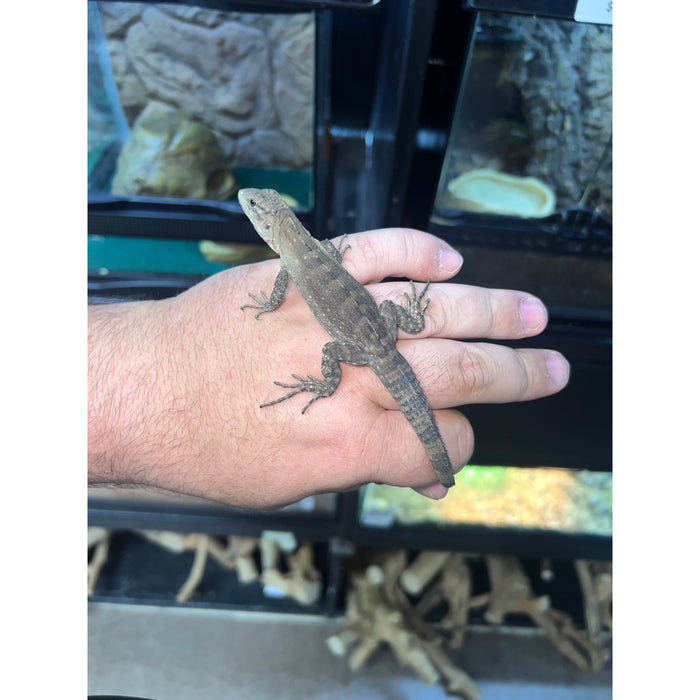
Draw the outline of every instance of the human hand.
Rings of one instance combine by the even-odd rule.
[[[315,493],[351,489],[373,481],[411,488],[436,499],[448,492],[438,482],[421,442],[371,369],[342,364],[342,381],[332,397],[315,402],[304,415],[299,414],[308,399],[303,396],[260,408],[283,393],[273,382],[288,382],[292,373],[320,376],[321,350],[329,338],[292,284],[280,309],[257,319],[239,308],[249,300],[248,293],[271,289],[280,264],[275,260],[224,270],[173,299],[90,307],[90,481],[145,484],[249,508],[278,507]],[[518,339],[539,334],[547,324],[547,313],[541,302],[527,293],[437,282],[451,278],[461,267],[461,258],[449,246],[430,234],[408,229],[385,229],[351,235],[343,266],[371,292],[378,304],[386,297],[400,303],[408,283],[379,281],[389,276],[431,281],[425,330],[414,336],[400,332],[397,347],[411,364],[425,392],[456,471],[467,462],[473,450],[474,436],[466,416],[451,407],[472,403],[494,403],[529,400],[558,392],[568,381],[569,365],[558,352],[539,349],[512,349],[494,343],[462,342],[454,338]]]

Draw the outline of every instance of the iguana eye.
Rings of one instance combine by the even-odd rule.
[[[250,199],[249,202],[252,207],[256,207],[257,205],[255,201],[255,200]]]

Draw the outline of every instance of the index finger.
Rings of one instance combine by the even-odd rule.
[[[537,335],[547,326],[548,315],[544,304],[531,294],[515,290],[489,289],[459,284],[441,284],[432,286],[429,292],[430,306],[425,318],[425,330],[411,337],[424,337],[428,336],[462,338],[517,339]],[[343,266],[362,284],[367,285],[391,276],[402,276],[410,279],[439,281],[451,278],[459,271],[463,262],[462,256],[443,240],[429,233],[409,228],[387,228],[362,232],[348,236],[349,249],[343,260]],[[373,285],[370,289],[378,304],[385,299],[389,299],[402,304],[402,294],[408,291],[408,286],[400,283],[381,285]],[[402,330],[398,337],[406,337]]]
[[[449,279],[459,271],[463,262],[462,256],[446,242],[431,234],[411,228],[385,228],[351,234],[347,238],[347,243],[350,247],[343,259],[343,266],[362,284],[378,282],[388,277],[403,277],[424,281],[429,279],[437,281]]]

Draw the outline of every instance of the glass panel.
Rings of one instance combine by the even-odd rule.
[[[303,206],[309,205],[313,155],[315,14],[259,14],[221,11],[187,5],[116,2],[89,3],[88,86],[88,187],[90,192],[132,197],[167,197],[226,201],[234,198],[240,186],[273,186]]]
[[[446,525],[476,524],[497,527],[512,527],[605,535],[612,534],[612,474],[608,472],[575,471],[555,468],[532,468],[469,466],[456,475],[456,485],[444,500],[432,501],[410,490],[381,485],[371,485],[365,488],[361,505],[360,520],[363,525],[382,527],[431,523]]]
[[[612,212],[612,27],[515,15],[481,13],[478,20],[469,64],[464,76],[434,212],[442,219],[464,211],[538,219],[568,208],[585,209],[611,220]]]

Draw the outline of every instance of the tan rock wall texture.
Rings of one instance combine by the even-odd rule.
[[[312,163],[313,147],[314,62],[315,27],[313,14],[264,15],[168,5],[145,6],[139,3],[98,3],[112,69],[124,113],[131,125],[149,101],[156,100],[184,110],[208,126],[216,135],[229,164],[242,167],[310,168]]]

